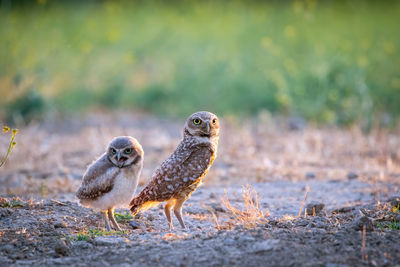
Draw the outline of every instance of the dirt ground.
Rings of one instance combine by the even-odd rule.
[[[111,138],[117,135],[132,135],[142,144],[145,152],[145,164],[140,184],[142,189],[154,169],[173,151],[180,139],[183,122],[156,118],[145,114],[133,115],[129,113],[99,114],[84,117],[36,123],[20,129],[17,138],[17,147],[0,173],[0,266],[41,265],[164,266],[219,266],[223,265],[248,266],[395,266],[400,264],[400,214],[398,210],[400,190],[400,139],[393,133],[378,131],[365,136],[356,129],[316,128],[301,121],[276,120],[264,114],[250,121],[224,118],[218,157],[203,184],[184,205],[184,219],[188,229],[182,230],[174,218],[175,230],[169,231],[161,205],[131,218],[125,215],[119,220],[124,232],[104,232],[104,223],[94,211],[79,206],[74,195],[86,166],[102,153]],[[0,147],[6,147],[7,136],[0,135]],[[117,210],[122,215],[127,210]]]

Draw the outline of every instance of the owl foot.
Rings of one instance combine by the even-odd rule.
[[[107,231],[111,231],[111,229],[107,216],[107,211],[103,211],[102,214],[102,216],[105,222],[105,226]]]
[[[184,199],[178,199],[174,207],[174,213],[180,224],[183,230],[184,228],[185,230],[185,225],[183,220],[182,217],[182,207],[184,203],[186,200],[186,198],[182,198]]]
[[[172,205],[169,203],[167,203],[164,208],[164,210],[169,226],[170,230],[173,230],[174,228],[172,222],[171,211]]]
[[[115,219],[114,214],[114,210],[112,209],[108,209],[108,216],[112,224],[114,229],[118,231],[122,231]]]
[[[185,225],[183,220],[182,217],[182,209],[176,209],[175,208],[174,213],[180,224],[183,229],[185,229]]]

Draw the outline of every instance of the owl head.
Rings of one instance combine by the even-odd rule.
[[[185,124],[184,133],[192,136],[207,137],[212,137],[219,136],[220,123],[218,118],[215,114],[205,111],[200,111],[190,115]]]
[[[138,141],[134,138],[129,136],[121,136],[113,139],[108,146],[106,153],[110,161],[116,166],[120,168],[129,166],[134,165],[139,165],[143,163],[143,155],[144,153],[142,148]]]

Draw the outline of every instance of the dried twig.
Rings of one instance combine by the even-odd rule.
[[[366,225],[363,226],[362,235],[362,244],[361,248],[362,260],[367,261],[368,257],[368,256],[365,251],[366,245]]]
[[[298,217],[300,217],[305,203],[307,195],[310,189],[311,188],[307,185],[305,189],[306,189],[306,192],[305,192],[303,200],[301,205],[300,210],[297,216]]]

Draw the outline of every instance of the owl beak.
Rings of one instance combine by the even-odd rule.
[[[210,123],[208,122],[206,122],[206,132],[209,133],[210,133]]]
[[[121,157],[121,153],[122,152],[118,151],[117,156],[117,160],[119,161]]]

